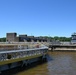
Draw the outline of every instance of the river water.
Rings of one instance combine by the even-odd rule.
[[[27,70],[25,70],[16,74],[17,75],[76,75],[76,52],[49,52],[49,55],[47,59],[47,62],[39,65],[32,68],[30,68]]]
[[[27,69],[24,69],[13,74],[16,75],[76,75],[76,52],[61,52],[57,51],[59,52],[49,52],[49,56],[47,57],[47,61],[44,63],[39,64],[35,65],[32,65],[34,66]]]

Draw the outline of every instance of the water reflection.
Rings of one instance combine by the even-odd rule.
[[[28,75],[23,72],[28,72],[26,71],[31,70],[35,68],[36,68],[36,67],[41,65],[41,66],[46,63],[47,63],[47,59],[44,59],[42,62],[40,59],[40,61],[33,63],[27,65],[29,66],[25,66],[25,64],[23,67],[19,67],[5,71],[3,71],[0,75],[17,75],[21,73],[24,73],[20,75]]]
[[[49,71],[49,75],[75,75],[76,73],[76,63],[75,65],[76,61],[76,52],[54,52],[49,54],[52,56],[53,56],[54,60],[50,62],[48,62],[48,66],[47,66]]]

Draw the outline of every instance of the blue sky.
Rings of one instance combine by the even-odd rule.
[[[19,34],[24,34],[38,36],[63,36],[70,37],[73,32],[76,32],[76,0],[0,0],[0,37],[2,37],[6,36],[6,33],[9,32],[17,32],[19,36]]]

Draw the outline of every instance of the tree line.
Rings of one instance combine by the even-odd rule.
[[[44,38],[47,38],[52,41],[55,40],[57,40],[63,42],[70,42],[71,41],[71,37],[60,37],[56,36],[52,37],[44,36]],[[0,42],[6,42],[6,38],[4,37],[2,38],[0,38]]]
[[[0,38],[0,42],[6,42],[6,38],[4,37],[2,38]]]
[[[50,39],[51,41],[55,40],[56,41],[66,42],[70,42],[71,41],[71,37],[60,37],[56,36],[52,37],[45,36],[45,37]]]

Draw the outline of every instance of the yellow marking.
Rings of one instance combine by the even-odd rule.
[[[42,54],[37,55],[31,56],[26,57],[13,59],[9,59],[4,61],[0,61],[0,65],[3,65],[16,62],[28,59],[36,58],[42,56]]]

